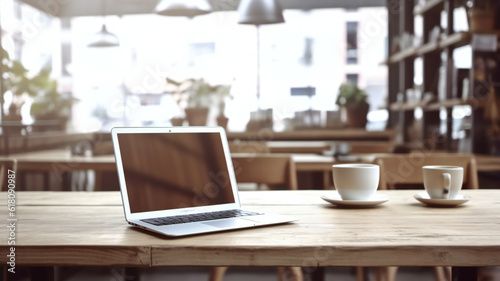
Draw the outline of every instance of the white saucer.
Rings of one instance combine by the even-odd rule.
[[[334,193],[329,194],[329,196],[323,195],[322,194],[321,199],[325,200],[325,201],[335,205],[342,206],[357,206],[370,207],[378,205],[388,201],[389,197],[385,195],[381,194],[376,194],[371,198],[367,200],[342,200],[340,196],[337,192],[332,192]]]
[[[414,195],[414,198],[419,201],[425,204],[432,206],[437,206],[446,207],[457,206],[465,203],[469,201],[470,197],[469,196],[461,195],[461,194],[456,197],[458,198],[452,199],[431,199],[427,193],[420,193]]]

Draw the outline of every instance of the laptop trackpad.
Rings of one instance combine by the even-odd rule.
[[[203,223],[214,227],[221,228],[236,228],[254,226],[255,224],[256,223],[247,220],[239,219],[235,218],[237,219],[232,219],[222,220],[209,222]]]

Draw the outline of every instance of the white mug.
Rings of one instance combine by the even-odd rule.
[[[423,166],[423,175],[424,187],[428,194],[431,199],[455,199],[459,194],[462,187],[463,179],[463,167],[453,166],[432,165],[428,166]]]
[[[368,200],[374,195],[379,185],[380,169],[379,165],[367,164],[340,164],[336,165],[332,165],[333,179],[335,187],[339,194],[342,200]]]

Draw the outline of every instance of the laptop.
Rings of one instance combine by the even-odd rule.
[[[291,217],[241,209],[233,166],[224,129],[220,127],[207,127],[135,128],[112,128],[112,138],[125,216],[128,223],[134,226],[165,235],[174,237],[285,223],[297,220]]]

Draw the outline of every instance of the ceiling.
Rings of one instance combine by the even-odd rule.
[[[76,0],[54,1],[26,0],[20,0],[49,14],[59,17],[96,16],[103,15],[103,9],[106,15],[148,14],[153,12],[158,0]],[[387,0],[281,0],[280,2],[284,9],[296,9],[307,10],[325,8],[352,8],[365,7],[384,6]],[[209,0],[212,6],[215,11],[223,11],[236,10],[240,0]]]

